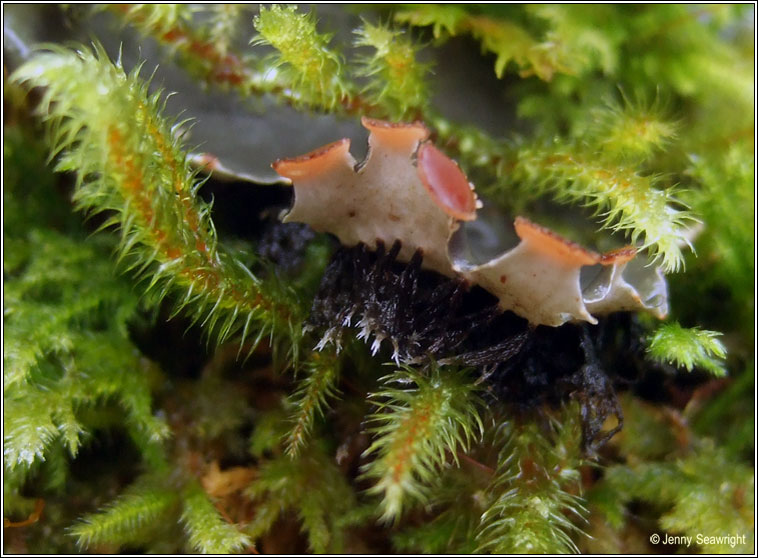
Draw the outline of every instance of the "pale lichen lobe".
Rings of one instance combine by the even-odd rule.
[[[395,124],[364,118],[361,123],[370,131],[369,154],[359,166],[349,152],[350,140],[344,139],[297,158],[279,160],[273,165],[276,171],[293,181],[295,188],[295,202],[284,222],[305,222],[318,231],[332,233],[347,247],[361,243],[375,249],[379,240],[390,244],[398,238],[403,244],[397,260],[407,262],[419,248],[423,254],[425,267],[448,276],[456,275],[446,254],[447,240],[457,228],[460,215],[475,213],[475,197],[471,187],[463,197],[458,190],[452,197],[444,197],[450,190],[443,182],[448,178],[440,174],[431,176],[435,163],[424,164],[426,185],[421,177],[422,173],[414,162],[420,143],[427,139],[429,132],[422,124]],[[454,187],[460,189],[460,180],[466,180],[461,171],[459,176],[454,176]]]
[[[497,296],[500,310],[511,310],[534,325],[558,326],[570,321],[598,322],[594,316],[622,310],[646,310],[663,319],[667,312],[667,285],[660,269],[647,265],[638,258],[636,249],[630,246],[602,254],[587,249],[523,217],[516,217],[514,225],[519,243],[487,261],[470,261],[461,241],[461,224],[476,221],[481,203],[460,167],[429,141],[429,130],[421,123],[393,123],[363,117],[362,124],[369,132],[369,151],[364,161],[358,164],[350,153],[350,139],[343,139],[298,157],[278,160],[272,165],[278,173],[292,181],[295,191],[295,203],[283,221],[306,223],[317,231],[333,233],[347,248],[362,244],[375,251],[380,244],[389,246],[399,240],[398,262],[409,262],[418,251],[423,257],[423,267],[450,277],[461,277]]]

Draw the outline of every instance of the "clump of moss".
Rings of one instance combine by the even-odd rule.
[[[633,244],[670,273],[671,316],[661,325],[644,316],[614,315],[593,326],[530,329],[512,314],[495,312],[487,295],[380,254],[340,247],[322,234],[264,224],[290,194],[284,185],[275,197],[252,184],[249,233],[230,237],[235,188],[199,174],[189,161],[184,124],[167,116],[165,94],[103,47],[52,47],[28,54],[22,66],[6,77],[5,180],[4,508],[7,552],[330,552],[661,552],[649,535],[745,534],[739,550],[752,551],[753,357],[753,154],[752,35],[747,6],[461,6],[385,7],[360,19],[335,7],[353,28],[341,35],[333,18],[294,7],[201,9],[169,4],[97,10],[96,17],[135,29],[208,89],[224,89],[244,98],[273,100],[300,114],[423,120],[433,131],[437,145],[475,177],[487,202],[505,212],[516,209],[545,215],[591,207],[576,234],[600,239],[593,227]],[[491,109],[513,113],[519,133],[492,135],[474,124],[450,120],[435,100],[444,66],[428,63],[450,41],[480,49],[506,102]],[[360,309],[414,361],[399,367],[388,350],[373,354],[339,318],[348,306]],[[340,329],[341,351],[313,349],[328,328]],[[720,552],[734,549],[708,539],[698,550]],[[244,29],[253,42],[241,47],[235,36]],[[214,206],[205,198],[210,190],[227,201]]]

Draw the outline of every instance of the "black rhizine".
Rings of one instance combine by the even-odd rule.
[[[381,242],[375,252],[362,245],[339,248],[328,265],[311,309],[310,326],[318,331],[325,331],[319,346],[332,342],[338,345],[351,334],[366,339],[373,338],[373,351],[378,351],[383,343],[393,348],[392,358],[399,362],[419,364],[432,359],[441,363],[453,363],[477,368],[493,396],[525,410],[535,409],[544,404],[557,405],[569,399],[577,400],[581,406],[584,444],[587,452],[594,452],[622,427],[623,418],[614,387],[635,381],[643,367],[643,346],[628,314],[618,314],[603,318],[597,326],[567,324],[560,327],[529,327],[527,321],[511,312],[500,310],[494,297],[477,287],[471,288],[463,281],[421,269],[422,254],[418,251],[407,265],[396,261],[401,245],[397,241],[388,252]],[[609,416],[617,417],[618,426],[604,433],[601,427]]]
[[[316,236],[312,228],[305,224],[299,223],[282,223],[276,217],[268,219],[258,246],[258,253],[278,267],[288,272],[299,266],[303,259],[307,245]]]
[[[440,361],[445,360],[486,369],[510,357],[525,339],[528,322],[514,316],[508,328],[515,334],[506,339],[501,336],[493,343],[489,334],[490,326],[503,315],[494,298],[482,292],[477,300],[463,280],[449,278],[421,269],[422,255],[417,251],[407,265],[395,261],[401,245],[396,241],[388,252],[382,243],[374,253],[362,244],[352,248],[340,248],[329,263],[313,303],[309,322],[312,327],[327,329],[322,343],[333,342],[339,345],[350,327],[358,327],[360,339],[373,337],[376,352],[385,338],[393,347],[393,358],[400,362],[414,363],[430,358]]]

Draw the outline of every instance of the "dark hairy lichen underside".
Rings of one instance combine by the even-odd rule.
[[[418,251],[408,264],[399,263],[396,259],[400,247],[397,241],[388,251],[381,243],[375,252],[362,245],[338,248],[330,261],[312,306],[309,323],[322,336],[320,346],[333,343],[339,346],[351,335],[371,341],[374,352],[389,348],[395,361],[418,364],[432,360],[476,368],[492,397],[526,411],[537,409],[544,404],[558,405],[571,399],[578,401],[581,407],[585,450],[591,453],[606,442],[622,427],[623,419],[615,388],[631,386],[650,364],[644,361],[642,331],[629,313],[621,313],[602,318],[598,325],[530,326],[525,320],[508,311],[499,310],[495,299],[480,288],[421,269],[422,254]],[[603,429],[608,417],[615,417],[618,424],[609,430]]]

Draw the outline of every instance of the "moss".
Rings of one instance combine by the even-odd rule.
[[[143,5],[108,9],[109,17],[137,30],[206,87],[231,90],[246,101],[267,97],[303,114],[424,120],[439,148],[457,160],[495,211],[535,214],[564,223],[561,232],[599,244],[631,242],[668,272],[672,304],[667,323],[628,314],[611,315],[596,326],[529,329],[521,318],[498,311],[487,294],[420,268],[420,255],[406,265],[395,262],[391,252],[344,247],[304,227],[266,224],[291,194],[286,186],[243,186],[255,207],[239,209],[233,189],[191,167],[182,123],[167,117],[165,92],[151,88],[143,66],[128,72],[101,48],[52,46],[34,53],[5,81],[7,120],[4,132],[4,511],[6,552],[347,552],[563,552],[601,548],[620,552],[667,551],[649,542],[651,533],[685,536],[745,535],[737,547],[716,538],[697,543],[702,552],[753,551],[754,297],[752,34],[749,9],[736,6],[389,6],[354,16],[340,8],[263,7],[253,20],[244,9]],[[453,36],[473,39],[505,100],[487,109],[514,115],[514,129],[495,133],[448,118],[435,99],[443,66],[429,63]],[[369,316],[373,329],[409,356],[401,367],[378,342],[373,354],[344,319],[346,307]],[[314,348],[329,330],[342,350]],[[250,224],[235,227],[224,207],[249,216]],[[350,22],[352,33],[339,33],[335,12]],[[226,200],[215,207],[200,196],[209,190]],[[608,539],[593,547],[584,533]],[[466,99],[468,84],[455,84]]]

